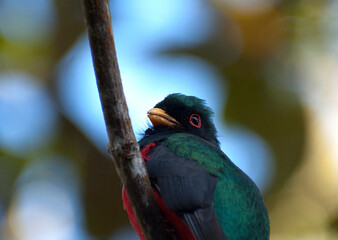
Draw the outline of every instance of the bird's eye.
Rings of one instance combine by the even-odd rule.
[[[200,128],[201,126],[201,119],[199,115],[197,114],[192,114],[190,117],[189,121],[191,125],[197,128]]]

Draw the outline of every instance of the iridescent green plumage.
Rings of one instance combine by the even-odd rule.
[[[228,239],[269,239],[269,221],[266,209],[260,193],[256,186],[239,168],[235,166],[223,152],[216,146],[198,137],[184,133],[178,133],[168,137],[161,143],[174,153],[181,157],[192,159],[205,168],[212,174],[217,176],[218,180],[214,196],[215,211],[222,227]]]
[[[269,221],[267,212],[260,192],[252,180],[233,163],[221,150],[216,135],[216,130],[212,121],[212,110],[206,106],[204,101],[195,97],[178,94],[171,94],[155,106],[164,110],[170,116],[176,119],[181,125],[176,127],[156,126],[147,130],[144,137],[140,142],[141,148],[152,142],[165,147],[169,152],[174,154],[179,158],[192,160],[205,169],[212,175],[217,177],[217,182],[216,187],[213,193],[213,205],[219,222],[228,240],[229,239],[269,239]],[[189,117],[193,114],[200,116],[201,128],[196,128],[193,124],[189,123]],[[156,176],[156,167],[152,167],[152,171]],[[200,186],[192,186],[197,188]]]

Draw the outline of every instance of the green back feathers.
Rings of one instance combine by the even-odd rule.
[[[269,239],[269,222],[267,212],[260,193],[258,189],[251,179],[244,174],[237,166],[233,164],[227,156],[216,146],[194,135],[183,133],[178,133],[170,136],[160,143],[179,156],[192,159],[205,168],[212,174],[218,177],[218,181],[214,195],[214,205],[217,216],[228,239],[244,239],[248,236],[252,239]]]
[[[179,134],[174,134],[166,138],[161,144],[165,146],[177,155],[181,157],[192,159],[205,168],[211,173],[216,176],[221,177],[222,173],[227,167],[226,162],[222,160],[226,156],[221,152],[217,146],[213,145],[197,136],[185,133],[177,133]]]

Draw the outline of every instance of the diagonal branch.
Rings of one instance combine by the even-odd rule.
[[[88,29],[88,33],[99,93],[107,131],[110,144],[109,151],[114,161],[117,172],[125,188],[134,211],[140,224],[146,239],[172,239],[167,230],[169,227],[163,220],[164,218],[156,202],[146,170],[133,132],[123,91],[112,31],[108,0],[82,0],[86,24]]]

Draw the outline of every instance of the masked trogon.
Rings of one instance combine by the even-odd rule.
[[[193,96],[188,96],[181,94],[171,94],[148,111],[148,116],[152,124],[145,132],[139,143],[141,151],[157,201],[174,233],[174,239],[189,240],[259,239],[260,240],[269,239],[269,223],[268,214],[260,192],[253,181],[232,162],[221,150],[217,138],[216,129],[212,120],[212,110],[206,106],[205,101]],[[143,240],[144,236],[134,214],[124,189],[123,196],[124,208],[128,213],[130,221],[139,236]]]

